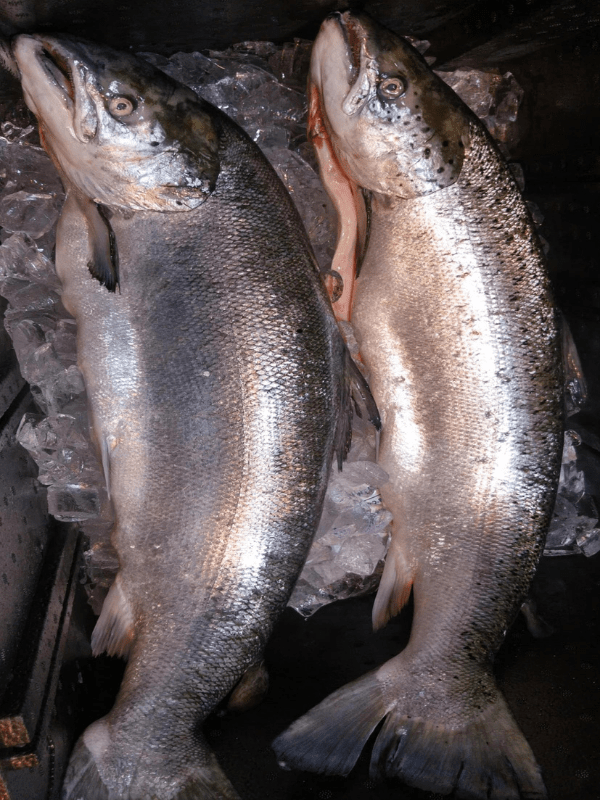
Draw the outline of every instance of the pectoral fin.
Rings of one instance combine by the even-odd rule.
[[[108,291],[114,292],[119,285],[118,262],[118,254],[115,235],[110,224],[108,212],[104,206],[97,204],[88,198],[77,194],[77,201],[86,221],[89,241],[89,253],[90,257],[87,265],[90,272]]]
[[[381,428],[381,422],[378,410],[367,382],[347,349],[345,349],[345,359],[344,372],[341,390],[340,414],[336,431],[334,449],[337,456],[338,469],[342,471],[342,466],[350,448],[352,436],[352,414],[354,409],[361,416],[366,415],[378,434]]]

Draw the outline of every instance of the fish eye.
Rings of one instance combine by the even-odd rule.
[[[115,117],[122,117],[130,115],[134,109],[134,103],[128,98],[121,96],[110,98],[108,105],[109,112]]]
[[[391,99],[395,99],[405,93],[406,87],[403,81],[397,77],[392,78],[387,78],[380,83],[378,88],[380,93],[386,98]]]

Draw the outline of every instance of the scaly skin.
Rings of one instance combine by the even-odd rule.
[[[95,634],[97,648],[131,652],[123,683],[112,712],[84,732],[67,771],[63,796],[69,800],[184,800],[237,797],[198,730],[202,721],[257,661],[301,569],[319,518],[341,410],[346,353],[298,216],[277,176],[249,138],[222,114],[158,72],[128,56],[66,39],[19,37],[16,50],[29,103],[39,115],[46,142],[70,190],[57,232],[57,265],[66,306],[78,321],[78,363],[84,375],[95,437],[105,457],[116,521],[113,539],[121,565]],[[74,54],[93,82],[98,52],[105,63],[89,94],[98,105],[70,135],[66,113],[65,136],[53,119],[52,90],[71,114],[66,93],[44,87],[44,61],[33,74],[40,40],[61,66]],[[157,118],[172,137],[181,108],[181,141],[165,139],[165,167],[175,149],[184,165],[172,182],[185,183],[187,195],[160,173],[147,195],[136,181],[140,166],[164,145],[148,121]],[[90,199],[105,203],[119,257],[117,291],[109,291],[97,266],[88,269],[93,235],[102,238],[103,226]],[[115,78],[124,97],[137,97],[137,116],[124,131],[120,120],[108,120],[105,95]],[[103,157],[102,141],[113,147],[112,127],[123,139],[122,159],[133,148],[132,163]],[[92,130],[96,119],[97,136],[88,141],[77,132]],[[138,162],[136,136],[159,142],[139,145],[142,160]],[[190,170],[200,164],[200,181]],[[111,75],[111,59],[120,67]],[[122,87],[131,72],[131,88]]]
[[[532,235],[525,207],[505,167],[482,133],[473,129],[471,148],[457,184],[424,197],[390,203],[374,198],[370,246],[357,284],[353,318],[374,395],[385,416],[379,460],[391,479],[380,491],[394,518],[394,542],[391,557],[398,557],[415,594],[415,610],[410,642],[403,656],[435,667],[427,690],[433,690],[439,672],[450,672],[460,664],[461,674],[452,689],[470,694],[472,704],[484,703],[473,680],[479,665],[491,661],[526,594],[540,554],[553,505],[561,443],[561,401],[559,359],[554,309],[536,240]],[[448,711],[450,723],[458,725],[468,710],[459,704]]]
[[[414,614],[410,640],[405,650],[375,671],[332,694],[275,740],[275,751],[287,764],[322,772],[348,774],[377,723],[385,719],[373,748],[371,774],[395,776],[421,789],[478,800],[512,800],[546,796],[538,765],[494,681],[491,662],[527,593],[543,544],[557,488],[562,442],[562,376],[555,311],[540,250],[529,214],[508,169],[483,126],[407,43],[367,18],[349,13],[328,18],[314,46],[310,78],[319,124],[313,124],[325,183],[330,172],[371,192],[371,227],[367,250],[356,285],[352,321],[383,424],[379,461],[391,478],[380,491],[394,518],[391,544],[374,608],[375,626],[383,624],[414,594]]]

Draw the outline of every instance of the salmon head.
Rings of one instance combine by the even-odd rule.
[[[459,177],[468,144],[470,112],[458,97],[433,72],[419,53],[405,40],[376,23],[366,15],[336,12],[326,19],[321,28],[313,49],[309,78],[311,136],[327,136],[335,156],[346,175],[364,189],[403,198],[419,197],[452,185]]]
[[[14,39],[13,52],[20,75],[26,103],[38,118],[43,143],[66,182],[94,201],[110,206],[139,210],[184,211],[199,206],[214,188],[219,169],[218,142],[213,110],[190,90],[141,59],[105,46],[70,37],[21,34]]]

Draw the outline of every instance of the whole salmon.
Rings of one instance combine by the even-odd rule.
[[[203,738],[199,724],[258,662],[276,618],[285,607],[317,526],[334,448],[343,451],[347,436],[350,363],[297,213],[280,181],[252,141],[222,113],[150,65],[127,54],[68,37],[20,35],[13,46],[27,103],[38,118],[43,142],[59,170],[68,193],[57,235],[57,270],[62,281],[64,304],[78,321],[78,362],[85,378],[93,430],[104,465],[116,518],[113,540],[121,566],[92,637],[95,651],[130,656],[115,708],[83,733],[69,765],[63,791],[65,800],[187,800],[238,797]]]
[[[362,189],[370,194],[370,230],[366,252],[354,291],[345,277],[343,312],[353,305],[352,319],[383,424],[379,463],[391,477],[380,493],[394,516],[392,541],[374,608],[374,626],[383,625],[414,593],[414,614],[409,644],[396,658],[325,699],[275,740],[276,753],[288,764],[306,769],[347,775],[374,729],[383,721],[373,748],[371,774],[397,776],[419,789],[471,798],[542,798],[545,791],[538,765],[496,685],[491,662],[526,594],[540,555],[557,487],[562,441],[562,382],[555,311],[538,243],[528,212],[508,169],[484,127],[407,42],[365,17],[347,13],[327,18],[314,45],[310,74],[311,127],[325,183],[335,195],[355,236],[343,231],[340,240],[356,242],[339,270],[353,278],[352,256],[361,250]]]

